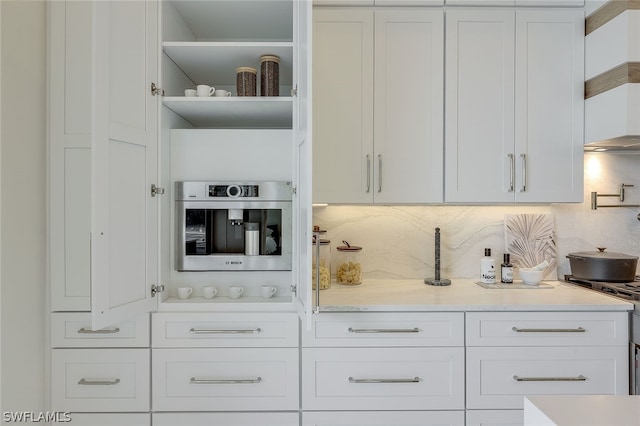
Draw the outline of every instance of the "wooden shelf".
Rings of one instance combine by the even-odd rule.
[[[164,105],[188,121],[196,127],[207,128],[281,128],[288,129],[292,128],[293,97],[232,97],[224,98],[208,97],[204,98],[180,97],[164,97],[163,101]]]
[[[235,86],[236,80],[236,67],[247,66],[257,68],[259,81],[260,64],[259,59],[262,55],[277,55],[281,61],[279,66],[281,86],[291,86],[292,79],[293,43],[289,42],[163,42],[163,51],[189,78],[197,84],[206,84],[214,86]]]

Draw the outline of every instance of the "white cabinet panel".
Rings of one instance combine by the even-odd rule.
[[[583,198],[583,167],[584,55],[584,15],[581,9],[528,10],[530,9],[456,9],[447,12],[446,83],[445,202],[581,202]]]
[[[304,410],[358,410],[451,409],[462,409],[464,405],[464,348],[438,348],[377,348],[373,350],[366,348],[319,348],[303,349],[302,392],[302,404]]]
[[[485,348],[475,347],[467,348],[467,408],[474,409],[523,409],[523,395],[560,394],[628,394],[628,385],[629,365],[626,347],[583,347],[491,347]]]
[[[623,346],[627,344],[628,338],[628,314],[624,312],[614,313],[607,312],[597,313],[567,312],[559,313],[489,312],[481,313],[472,312],[466,314],[466,346]]]
[[[330,8],[314,10],[314,203],[437,203],[442,201],[443,78],[444,14],[441,9],[351,9]]]
[[[271,313],[227,313],[223,314],[207,313],[181,313],[179,314],[153,314],[153,347],[160,347],[291,347],[298,348],[298,317],[296,313],[283,314]]]
[[[258,413],[153,413],[153,426],[209,426],[213,425],[236,426],[299,426],[299,415],[297,412],[293,413],[271,413],[262,412]]]
[[[357,412],[337,411],[329,412],[304,412],[302,415],[302,426],[433,426],[463,426],[465,423],[464,419],[465,415],[464,411],[409,411],[405,412],[399,411],[361,411]]]
[[[299,394],[298,348],[254,348],[248,349],[153,349],[153,405],[157,411],[272,411],[297,410]]]
[[[71,416],[72,421],[70,422],[75,426],[120,426],[124,425],[129,426],[151,426],[151,415],[147,413],[126,413],[128,414],[118,413],[107,414],[101,413],[93,413],[89,414],[79,413],[72,413]]]
[[[149,316],[145,314],[133,320],[127,321],[95,331],[91,329],[91,318],[89,313],[53,313],[51,319],[51,344],[52,348],[91,347],[148,347],[150,342],[149,331]]]
[[[52,354],[52,408],[56,411],[85,412],[140,412],[149,410],[150,396],[149,349],[53,349]]]
[[[343,347],[420,346],[464,346],[464,318],[462,313],[368,313],[364,315],[360,313],[324,313],[314,317],[310,330],[303,329],[303,347],[320,347],[324,346]]]

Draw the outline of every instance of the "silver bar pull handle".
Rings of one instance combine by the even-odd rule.
[[[364,383],[369,384],[374,383],[378,384],[379,383],[385,384],[394,383],[418,383],[422,380],[417,376],[413,378],[403,379],[404,378],[393,379],[356,379],[352,377],[348,378],[349,383]]]
[[[527,163],[526,154],[522,153],[520,156],[522,160],[522,188],[521,186],[520,192],[526,192],[527,182]]]
[[[320,295],[320,241],[320,231],[314,231],[313,235],[315,243],[315,253],[316,275],[315,281],[316,291],[316,296],[315,305],[312,312],[319,313]],[[367,192],[369,192],[369,180],[367,180]],[[369,160],[367,155],[367,161],[369,165]]]
[[[199,379],[191,376],[190,384],[256,384],[261,382],[263,378],[259,377],[253,379]]]
[[[519,382],[542,382],[551,381],[555,382],[566,381],[572,382],[577,381],[585,381],[588,379],[582,375],[575,377],[520,377],[514,374],[513,379]]]
[[[522,328],[512,327],[512,331],[522,333],[542,333],[546,332],[557,333],[582,333],[587,331],[583,327],[578,327],[574,329],[555,329],[533,328]]]
[[[370,333],[368,334],[379,333],[419,333],[420,329],[416,328],[408,329],[354,329],[349,326],[348,331],[350,333],[361,334],[365,334]]]
[[[116,327],[117,328],[109,329],[103,329],[95,330],[87,329],[83,327],[84,328],[80,328],[77,332],[79,334],[114,334],[120,332],[120,329]]]
[[[120,383],[120,379],[118,378],[112,380],[108,379],[104,379],[94,380],[82,378],[78,381],[78,385],[96,385],[100,386],[115,385],[119,383]]]
[[[380,153],[378,156],[378,192],[379,194],[382,190],[382,156]]]
[[[251,329],[201,329],[191,328],[189,333],[196,334],[257,334],[261,332],[261,328]]]
[[[508,153],[508,157],[510,160],[510,175],[509,188],[508,192],[513,192],[514,190],[515,184],[514,180],[515,172],[515,162],[514,155],[510,153],[509,155]]]
[[[371,189],[371,159],[369,154],[366,155],[367,171],[366,182],[367,186],[366,193],[369,193]]]

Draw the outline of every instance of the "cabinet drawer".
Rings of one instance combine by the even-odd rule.
[[[157,411],[254,411],[297,410],[299,395],[298,348],[248,348],[246,349],[161,349],[153,350],[153,405]]]
[[[313,348],[303,349],[302,390],[303,410],[357,410],[464,409],[464,348],[378,348],[374,350],[367,348]]]
[[[299,416],[298,412],[288,413],[268,413],[263,412],[259,413],[158,413],[153,415],[153,426],[209,426],[213,425],[236,426],[299,426]]]
[[[71,413],[71,424],[74,426],[119,426],[123,425],[130,426],[151,426],[151,415],[148,413],[129,413],[125,414],[121,413],[113,413],[109,414],[101,413]]]
[[[523,409],[523,395],[560,394],[601,394],[605,395],[628,394],[629,364],[626,346],[608,348],[600,347],[547,347],[525,348],[511,347],[489,348],[467,348],[467,409]]]
[[[467,329],[467,346],[601,346],[626,345],[628,341],[628,313],[624,312],[534,312],[499,312],[497,313],[468,313],[466,321]]]
[[[524,426],[524,414],[523,410],[467,410],[466,415],[466,426]]]
[[[323,313],[315,316],[310,330],[304,330],[303,337],[303,343],[305,347],[398,346],[464,346],[464,317],[462,313],[334,313]]]
[[[393,411],[360,412],[332,411],[330,412],[304,412],[302,415],[302,426],[309,426],[419,426],[465,426],[465,415],[464,411]]]
[[[52,406],[55,411],[85,412],[138,411],[149,411],[150,392],[149,349],[53,349],[52,354]]]
[[[296,313],[263,313],[259,314],[231,313],[218,314],[214,313],[173,313],[171,314],[154,314],[152,318],[152,343],[154,347],[298,347],[298,317]]]
[[[56,348],[91,347],[149,347],[149,315],[143,315],[134,320],[121,323],[111,327],[96,331],[91,331],[91,313],[53,313],[51,317],[51,331],[52,347]]]

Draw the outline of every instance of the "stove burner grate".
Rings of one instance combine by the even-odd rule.
[[[627,300],[634,301],[640,301],[640,277],[636,276],[636,280],[631,282],[621,283],[616,283],[595,281],[576,278],[570,275],[565,275],[565,281],[596,291],[598,291]]]

